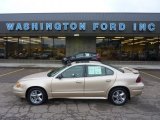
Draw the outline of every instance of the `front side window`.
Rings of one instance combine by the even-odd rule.
[[[63,78],[76,78],[83,77],[84,76],[83,72],[84,74],[84,67],[82,66],[74,66],[66,70],[62,73]]]
[[[92,55],[89,53],[85,53],[85,57],[90,57]]]
[[[113,75],[114,74],[113,71],[105,67],[96,65],[90,65],[92,66],[87,66],[87,77],[100,76]]]

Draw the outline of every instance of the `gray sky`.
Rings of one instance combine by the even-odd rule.
[[[151,12],[149,13],[153,12],[160,13],[160,0],[0,0],[0,13],[37,13],[64,12]]]

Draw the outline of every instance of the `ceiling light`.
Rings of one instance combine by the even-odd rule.
[[[67,37],[58,37],[58,39],[65,39]]]
[[[78,34],[74,34],[74,36],[81,36]]]
[[[145,37],[133,37],[136,39],[143,39]]]
[[[31,37],[20,37],[26,39]]]
[[[106,37],[95,37],[98,39],[104,39]]]
[[[120,39],[125,37],[115,37],[113,38],[117,38]]]

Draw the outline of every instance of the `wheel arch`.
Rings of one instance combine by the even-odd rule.
[[[125,86],[115,86],[113,87],[109,90],[107,98],[108,96],[108,99],[112,90],[117,88],[121,88],[125,89],[128,95],[128,99],[130,99],[131,95],[130,97],[130,90]]]
[[[45,93],[47,97],[48,100],[48,95],[46,91],[43,87],[37,86],[32,86],[30,87],[26,90],[25,97],[26,99],[27,97],[27,95],[30,89],[34,88],[38,88],[42,89]]]

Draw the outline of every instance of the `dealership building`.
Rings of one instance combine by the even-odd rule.
[[[61,59],[62,57],[72,55],[79,52],[98,52],[103,60],[122,60],[129,61],[127,60],[135,61],[160,61],[160,13],[24,13],[22,14],[0,14],[0,58],[11,59]]]

